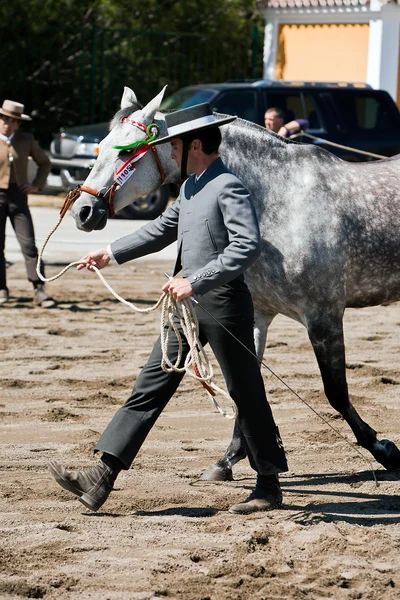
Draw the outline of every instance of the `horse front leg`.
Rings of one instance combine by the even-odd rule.
[[[235,422],[231,441],[223,457],[221,458],[201,475],[201,480],[214,481],[233,481],[233,475],[232,467],[238,462],[246,457],[247,453],[240,429],[236,420]],[[256,311],[255,314],[254,337],[255,347],[256,353],[260,360],[262,360],[266,343],[267,333],[269,326],[276,314],[269,315],[261,314]]]
[[[358,444],[370,452],[379,463],[389,470],[400,468],[400,452],[394,443],[389,440],[378,440],[375,430],[362,420],[349,399],[345,368],[345,351],[343,331],[342,315],[329,315],[325,310],[323,315],[313,315],[307,317],[307,324],[308,334],[315,353],[322,377],[325,393],[332,407],[340,413],[352,429]]]

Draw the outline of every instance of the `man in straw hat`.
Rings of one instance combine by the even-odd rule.
[[[163,287],[177,302],[196,294],[202,306],[196,306],[200,342],[209,343],[221,367],[228,390],[238,409],[237,421],[247,450],[251,466],[257,473],[256,487],[246,500],[231,507],[230,512],[243,514],[272,509],[281,505],[282,497],[278,474],[288,470],[285,454],[266,396],[253,341],[253,304],[243,273],[260,255],[260,236],[258,224],[248,192],[240,180],[226,168],[218,154],[221,137],[220,127],[236,117],[216,120],[208,103],[166,114],[165,119],[169,134],[153,143],[171,142],[172,150],[171,156],[182,170],[191,174],[182,185],[178,199],[159,217],[136,232],[118,240],[109,246],[90,253],[82,258],[77,268],[104,267],[113,259],[120,264],[158,250],[178,239],[178,254],[174,275],[182,269],[182,276],[171,278]],[[100,438],[95,450],[103,453],[98,465],[81,471],[69,471],[53,460],[49,465],[50,473],[62,487],[75,494],[84,505],[92,510],[98,510],[106,500],[120,470],[129,468],[154,423],[179,385],[184,374],[175,372],[167,373],[161,369],[160,338],[154,346],[151,356],[139,375],[132,392],[125,404],[118,410]],[[178,357],[178,342],[172,335],[167,353],[172,362]],[[207,314],[202,307],[217,319],[244,344],[245,348]],[[189,345],[184,343],[182,364],[187,354]]]
[[[51,167],[50,162],[45,152],[39,147],[32,134],[19,131],[21,122],[32,121],[31,117],[23,113],[25,105],[11,100],[4,100],[0,112],[0,303],[6,303],[10,297],[6,282],[6,261],[4,256],[6,221],[9,216],[23,254],[29,281],[34,285],[34,304],[47,308],[55,305],[54,301],[46,294],[43,283],[38,277],[36,270],[38,252],[35,244],[34,229],[31,215],[28,205],[27,194],[34,192],[43,187]],[[28,157],[32,157],[38,166],[37,172],[33,182],[28,184]]]

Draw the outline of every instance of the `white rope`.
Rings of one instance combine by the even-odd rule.
[[[193,304],[188,298],[178,303],[168,293],[163,293],[153,306],[146,308],[140,308],[120,296],[105,279],[103,275],[97,267],[92,265],[89,270],[94,271],[105,286],[117,300],[137,312],[146,313],[154,311],[161,305],[161,348],[162,354],[161,367],[164,372],[184,372],[194,379],[201,382],[214,406],[220,414],[229,419],[235,419],[237,415],[237,409],[234,402],[227,392],[223,390],[212,381],[214,373],[212,366],[202,345],[199,340],[199,325]],[[61,216],[58,222],[47,237],[39,252],[36,271],[39,278],[44,282],[51,282],[59,278],[72,267],[82,263],[79,261],[71,262],[57,274],[47,279],[42,275],[41,270],[43,253],[49,240],[60,224],[63,217]],[[173,364],[168,356],[168,346],[172,331],[178,340],[178,356]],[[182,331],[189,346],[189,351],[182,367],[180,367],[183,347],[182,335],[174,320],[175,315],[178,317]],[[222,395],[231,400],[232,404],[232,413],[227,413],[219,404],[215,397],[217,393]]]
[[[317,137],[303,131],[299,131],[301,132],[294,134],[290,136],[290,139],[295,139],[299,137],[304,136],[317,141],[323,142],[325,144],[335,147],[351,151],[352,152],[369,156],[373,158],[382,159],[389,158],[386,156],[380,155],[350,147],[332,142],[322,138]]]

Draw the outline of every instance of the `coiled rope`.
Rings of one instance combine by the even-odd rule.
[[[164,292],[153,306],[145,308],[141,308],[123,298],[114,290],[97,267],[92,265],[89,270],[94,271],[105,286],[116,299],[136,312],[147,313],[157,310],[161,306],[161,349],[162,353],[161,368],[168,373],[172,372],[185,373],[202,384],[214,406],[220,414],[229,419],[235,419],[237,415],[237,409],[235,403],[226,391],[222,389],[213,382],[214,370],[199,339],[199,325],[193,304],[188,298],[178,303],[168,294]],[[48,283],[58,279],[67,271],[74,266],[81,264],[80,261],[71,262],[56,275],[46,279],[41,272],[44,251],[51,237],[60,225],[64,215],[62,213],[56,226],[51,230],[38,254],[36,272],[41,281]],[[174,363],[168,356],[168,347],[172,332],[176,336],[178,343],[178,354]],[[229,413],[221,407],[216,398],[217,393],[231,400],[233,412]],[[182,366],[183,343],[182,332],[189,346],[189,351]],[[180,322],[181,331],[176,323],[176,317]]]

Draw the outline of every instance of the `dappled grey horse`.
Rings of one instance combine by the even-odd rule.
[[[400,300],[400,156],[375,162],[349,163],[318,147],[290,142],[256,125],[239,119],[222,128],[223,140],[221,155],[225,163],[249,189],[259,221],[262,238],[262,256],[246,273],[246,280],[253,296],[256,314],[255,338],[258,357],[263,357],[268,327],[279,312],[305,325],[318,362],[328,400],[350,425],[359,444],[368,450],[387,469],[400,468],[400,452],[392,441],[378,439],[375,431],[361,419],[349,399],[346,376],[343,316],[346,307],[364,307]],[[164,90],[145,107],[140,109],[133,91],[125,87],[120,110],[112,120],[109,135],[100,143],[100,155],[84,185],[91,189],[81,192],[72,209],[78,228],[87,231],[104,228],[110,211],[109,198],[112,189],[116,211],[135,199],[156,189],[163,182],[179,182],[179,171],[170,157],[170,144],[157,146],[157,156],[148,150],[135,165],[136,169],[120,188],[113,186],[115,172],[120,172],[130,155],[112,146],[130,146],[134,141],[146,139],[145,126],[155,122],[163,135],[167,131],[159,107]],[[204,474],[203,478],[224,480],[232,478],[232,466],[247,455],[236,423],[232,440],[224,456]]]

